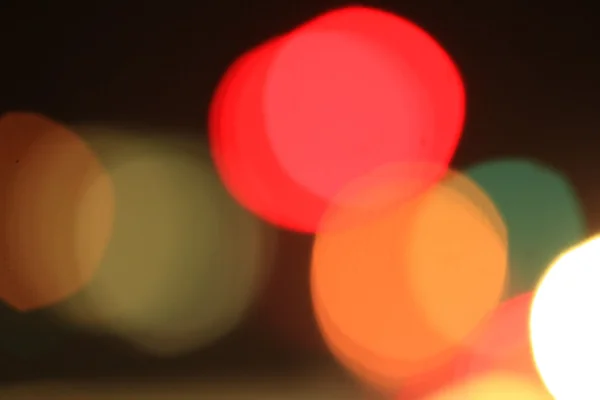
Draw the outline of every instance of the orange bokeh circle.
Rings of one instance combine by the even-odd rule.
[[[0,297],[13,307],[25,311],[46,307],[65,299],[79,290],[92,278],[103,256],[112,232],[115,202],[112,180],[93,152],[80,137],[66,127],[43,116],[33,113],[13,112],[0,116],[0,203],[1,207],[0,254],[3,266],[0,278]]]
[[[377,213],[368,221],[361,215],[362,224],[355,224],[356,216],[351,208],[332,208],[326,216],[324,230],[316,236],[312,261],[311,284],[315,313],[325,339],[336,356],[352,371],[368,382],[385,389],[396,389],[405,381],[431,370],[448,361],[457,347],[497,305],[503,292],[507,265],[506,233],[498,224],[502,221],[489,199],[481,206],[486,197],[480,190],[476,198],[466,194],[470,191],[457,190],[456,180],[461,179],[463,189],[468,180],[452,171],[438,184],[413,200],[398,203],[398,207]],[[358,196],[369,196],[368,192],[386,192],[385,187],[398,187],[398,181],[375,180],[376,186],[362,192],[352,192]],[[353,229],[339,229],[349,221],[353,221]],[[476,191],[476,186],[471,183],[471,191]]]

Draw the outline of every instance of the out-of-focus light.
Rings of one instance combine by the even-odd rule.
[[[422,399],[425,394],[438,390],[444,386],[453,385],[480,377],[495,371],[507,371],[541,386],[541,381],[533,360],[529,335],[529,313],[533,294],[529,292],[510,299],[499,305],[462,344],[461,349],[457,351],[452,360],[442,366],[431,374],[421,377],[413,382],[408,382],[401,391],[406,399]]]
[[[389,163],[418,162],[438,164],[446,168],[456,148],[462,129],[465,105],[464,91],[459,73],[450,58],[435,40],[419,27],[390,13],[363,7],[348,7],[324,14],[286,35],[272,41],[245,55],[231,67],[217,89],[211,109],[210,128],[213,154],[226,185],[240,203],[270,222],[293,230],[313,232],[319,228],[322,216],[332,199],[351,181]],[[440,175],[419,176],[423,186],[431,185]]]
[[[117,208],[114,235],[99,273],[86,289],[63,306],[59,312],[90,327],[99,326],[124,337],[144,350],[160,355],[174,355],[209,344],[234,328],[245,315],[259,289],[266,267],[270,263],[271,230],[236,204],[228,195],[211,166],[206,149],[198,141],[175,140],[175,134],[152,137],[138,137],[106,127],[90,129],[101,137],[93,139],[101,149],[116,187]]]
[[[283,39],[277,38],[243,55],[228,70],[221,81],[213,98],[209,115],[209,128],[211,151],[220,176],[227,188],[240,203],[253,212],[273,223],[301,231],[313,231],[327,205],[326,200],[312,194],[291,180],[281,167],[276,159],[264,130],[263,110],[261,98],[265,79],[273,55]]]
[[[466,174],[487,192],[496,205],[506,223],[509,232],[510,282],[506,289],[509,296],[532,290],[549,263],[559,254],[584,238],[586,230],[585,218],[579,201],[567,178],[554,169],[536,162],[520,159],[506,159],[482,163],[467,170]]]
[[[557,400],[600,398],[600,386],[598,380],[600,368],[600,325],[597,318],[600,301],[600,236],[596,236],[569,250],[555,260],[542,278],[535,292],[530,317],[530,328],[533,356],[540,374],[547,387]]]
[[[482,192],[475,203],[461,191],[456,190],[455,173],[450,173],[447,178],[418,198],[398,209],[389,211],[350,229],[326,229],[316,236],[313,254],[311,285],[316,316],[325,338],[335,355],[352,371],[367,381],[388,390],[395,390],[405,381],[428,371],[445,362],[452,352],[496,306],[502,293],[507,265],[507,252],[505,238],[489,221],[500,221],[498,216],[489,217],[488,212],[496,212],[488,199],[487,207],[480,207],[480,201],[486,197]],[[355,218],[347,209],[332,209],[327,215],[325,222],[335,227],[347,225],[344,220]]]
[[[380,166],[394,162],[420,161],[447,165],[458,143],[464,116],[464,91],[459,73],[447,53],[426,31],[407,20],[385,11],[363,7],[348,7],[326,13],[291,33],[274,56],[264,88],[265,126],[274,152],[283,167],[295,181],[325,199],[330,199],[351,181]]]
[[[425,399],[427,400],[533,400],[552,400],[552,396],[540,385],[531,382],[520,376],[505,372],[494,372],[448,388],[443,389],[439,392]]]
[[[538,380],[539,376],[536,370],[531,349],[529,330],[529,317],[533,295],[532,291],[517,296],[502,303],[481,326],[466,344],[471,355],[461,372],[467,374],[477,374],[483,371],[494,369],[507,370],[527,377],[532,380]]]
[[[34,113],[12,112],[0,116],[0,209],[2,229],[0,229],[0,255],[2,262],[0,281],[0,297],[12,306],[22,311],[43,308],[61,301],[81,289],[93,276],[102,258],[111,234],[114,212],[114,189],[110,178],[94,153],[73,131],[43,116]]]

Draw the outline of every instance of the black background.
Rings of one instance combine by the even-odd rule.
[[[123,2],[115,7],[105,2],[4,2],[0,7],[0,112],[15,110],[35,111],[67,123],[98,121],[129,125],[175,127],[205,135],[208,104],[220,77],[230,63],[244,51],[332,7],[349,4],[341,1],[224,1],[166,2]],[[552,3],[509,2],[412,0],[361,3],[387,9],[413,20],[435,36],[455,59],[466,82],[468,107],[466,129],[453,164],[459,167],[496,156],[524,156],[536,158],[561,170],[573,181],[584,204],[591,234],[600,228],[600,192],[597,188],[600,123],[600,30],[594,4]],[[31,359],[18,359],[5,350],[0,359],[0,379],[138,377],[195,375],[200,371],[212,374],[246,375],[256,373],[292,374],[320,362],[331,362],[325,351],[305,352],[270,339],[252,316],[244,326],[209,349],[179,359],[155,360],[132,352],[127,346],[107,339],[73,334],[47,320],[44,312],[23,316],[4,309],[0,314],[0,350],[22,343],[57,339],[62,343],[44,356]],[[300,271],[288,279],[299,289],[293,292],[303,307],[289,318],[311,320],[307,273],[311,237],[281,231],[282,245],[278,254],[278,268]]]

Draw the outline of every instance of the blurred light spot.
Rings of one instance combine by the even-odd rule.
[[[327,229],[317,235],[313,252],[312,279],[313,300],[318,322],[330,347],[348,368],[366,380],[387,389],[397,389],[401,382],[439,366],[497,304],[502,292],[506,270],[507,252],[504,239],[489,221],[500,221],[498,216],[491,217],[486,214],[495,211],[488,199],[486,207],[480,208],[478,203],[486,196],[481,192],[476,203],[456,189],[456,173],[450,173],[447,178],[415,200],[351,229]],[[344,220],[356,218],[348,208],[333,208],[326,217],[325,224],[337,226],[345,225]],[[378,181],[380,185],[395,185],[399,183]]]
[[[530,328],[532,347],[535,362],[543,381],[557,400],[600,398],[600,386],[598,382],[600,367],[600,325],[598,321],[598,306],[600,302],[600,236],[596,236],[566,252],[553,262],[540,282],[533,299],[530,320]]]
[[[444,180],[444,186],[448,187],[467,198],[482,211],[482,214],[501,240],[508,246],[508,236],[507,227],[504,220],[492,200],[484,190],[472,179],[466,175],[448,170]]]
[[[469,361],[465,366],[465,373],[478,373],[491,369],[506,370],[525,376],[534,381],[539,378],[533,359],[531,348],[529,330],[529,317],[532,299],[532,292],[519,295],[504,302],[494,312],[482,325],[467,343],[471,354]]]
[[[409,22],[386,12],[360,7],[349,7],[324,14],[289,34],[274,40],[241,57],[226,73],[217,90],[211,108],[210,128],[212,148],[220,173],[228,188],[240,203],[270,222],[292,230],[314,232],[333,197],[351,181],[388,163],[402,161],[434,163],[447,166],[455,150],[463,125],[465,102],[461,79],[449,56],[426,32]],[[439,176],[428,176],[429,184]]]
[[[492,202],[472,182],[452,171],[447,178],[419,199],[410,220],[410,226],[406,236],[408,243],[396,247],[401,262],[407,265],[407,278],[413,295],[418,301],[430,324],[446,336],[456,340],[463,340],[488,312],[492,311],[497,304],[499,291],[503,288],[507,264],[506,231]],[[477,193],[476,200],[466,194]],[[468,186],[471,191],[456,190]],[[473,306],[473,302],[480,302],[480,306]]]
[[[459,73],[447,53],[429,34],[411,22],[388,12],[364,7],[349,7],[329,12],[291,33],[274,56],[264,88],[265,124],[275,155],[292,178],[313,192],[329,200],[347,184],[372,169],[391,162],[415,161],[448,164],[453,155],[461,133],[464,114],[464,91]]]
[[[30,310],[45,307],[63,300],[83,287],[92,277],[102,258],[111,234],[114,212],[114,194],[112,182],[93,152],[77,135],[65,127],[38,114],[15,112],[4,114],[0,119],[0,206],[3,228],[0,232],[0,255],[2,259],[0,295],[10,305],[20,310]]]
[[[209,162],[208,153],[201,143],[182,140],[134,137],[123,132],[119,135],[109,128],[94,128],[103,133],[97,145],[110,139],[113,149],[112,154],[107,143],[102,147],[116,187],[117,209],[114,236],[99,274],[85,291],[66,305],[62,311],[89,326],[107,326],[109,330],[124,336],[143,349],[161,355],[174,355],[209,344],[236,326],[244,316],[260,285],[269,253],[265,251],[271,237],[266,227],[234,203],[221,185]]]
[[[533,359],[530,342],[528,324],[532,293],[529,292],[510,299],[499,305],[462,344],[461,348],[456,351],[452,359],[435,370],[404,383],[402,393],[406,399],[422,399],[425,394],[430,393],[448,385],[454,385],[494,371],[504,371],[524,377],[534,383],[541,384]]]
[[[552,396],[541,386],[531,382],[522,377],[503,372],[494,372],[452,387],[446,388],[432,396],[425,399],[428,400],[532,400],[552,400]]]
[[[507,159],[483,163],[467,170],[467,174],[487,192],[497,206],[505,221],[509,232],[510,282],[507,288],[510,295],[532,290],[546,267],[557,255],[582,239],[585,234],[585,219],[579,202],[573,189],[567,179],[555,170],[531,161],[515,159]]]
[[[256,99],[261,99],[265,79],[272,56],[281,43],[281,39],[274,39],[242,56],[231,66],[222,79],[213,98],[209,115],[209,128],[211,151],[221,178],[227,188],[240,203],[253,212],[273,223],[298,231],[313,231],[317,222],[327,206],[326,201],[310,193],[296,184],[281,168],[272,151],[267,137],[264,133],[262,102]]]

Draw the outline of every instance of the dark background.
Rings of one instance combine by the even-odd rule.
[[[220,77],[230,63],[244,51],[330,8],[348,4],[341,1],[223,1],[169,2],[122,2],[117,7],[101,2],[3,2],[0,6],[0,113],[12,110],[35,111],[66,123],[98,121],[129,125],[175,127],[205,135],[208,103]],[[573,181],[584,204],[591,233],[600,227],[600,192],[597,188],[598,167],[596,143],[600,128],[600,29],[593,1],[586,8],[573,2],[546,2],[538,5],[524,1],[514,8],[507,2],[466,1],[462,2],[427,0],[388,1],[361,3],[393,11],[418,23],[440,41],[457,62],[466,83],[468,108],[466,128],[453,165],[460,167],[495,156],[524,156],[536,158],[563,171]],[[310,368],[316,363],[333,363],[321,346],[311,318],[307,276],[311,237],[282,231],[282,242],[278,252],[279,284],[290,288],[280,300],[284,307],[289,304],[290,327],[295,323],[314,328],[301,334],[315,344],[310,352],[283,340],[277,340],[251,315],[246,324],[211,348],[177,359],[159,360],[137,354],[124,344],[103,338],[71,333],[48,318],[44,311],[22,316],[7,309],[0,312],[0,380],[47,378],[84,379],[98,378],[211,375],[294,374]],[[25,346],[34,354],[36,343],[56,340],[58,344],[42,355],[16,357],[10,350],[12,346]]]

